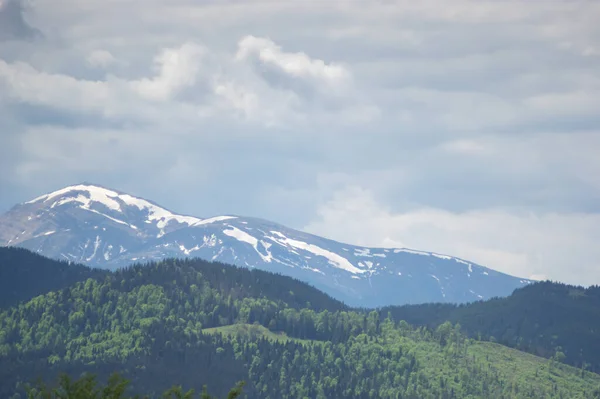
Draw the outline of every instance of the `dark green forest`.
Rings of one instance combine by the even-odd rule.
[[[53,384],[49,384],[43,381],[38,381],[37,385],[27,385],[25,389],[28,399],[140,399],[140,395],[130,396],[126,392],[130,382],[117,373],[113,373],[105,384],[99,384],[94,375],[86,374],[79,378],[74,380],[68,374],[61,374],[57,382]],[[218,399],[218,397],[211,395],[208,391],[206,386],[197,394],[193,389],[186,391],[180,386],[175,385],[162,394],[161,398],[166,399]],[[227,393],[226,399],[234,399],[239,398],[242,394],[245,383],[241,381]]]
[[[24,249],[16,248],[0,248],[0,308],[7,307],[32,298],[40,294],[65,288],[76,282],[85,280],[89,278],[98,278],[107,275],[108,271],[89,268],[83,265],[71,264],[67,262],[52,260]]]
[[[430,325],[413,327],[400,317],[401,307],[384,310],[353,310],[306,284],[280,275],[197,260],[167,260],[162,262],[135,266],[114,272],[78,272],[66,285],[38,283],[21,296],[21,303],[0,310],[0,398],[24,398],[27,384],[41,377],[45,382],[55,381],[63,372],[78,379],[80,375],[96,375],[100,384],[108,384],[113,373],[118,372],[130,381],[125,393],[159,397],[174,384],[200,392],[205,384],[216,397],[226,397],[237,381],[247,381],[241,398],[594,398],[600,397],[600,376],[581,367],[576,368],[560,363],[566,358],[562,348],[556,348],[544,358],[465,335],[460,324],[439,319]],[[36,280],[34,255],[26,251],[1,248],[11,254],[1,256],[0,276],[16,276],[8,283],[15,292]],[[28,273],[6,273],[5,269],[18,268],[22,264],[29,265]],[[40,267],[72,267],[64,264],[50,266],[45,259]]]

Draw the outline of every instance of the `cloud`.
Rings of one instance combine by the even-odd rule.
[[[168,100],[184,88],[193,86],[196,82],[197,75],[201,66],[201,58],[205,51],[203,47],[193,43],[186,43],[177,48],[163,50],[154,60],[156,67],[157,76],[149,79],[147,78],[132,82],[131,85],[139,94],[148,99],[162,101]]]
[[[87,110],[100,107],[111,102],[111,92],[106,82],[98,81],[80,80],[68,75],[43,72],[36,69],[30,65],[22,62],[10,63],[0,60],[0,77],[4,82],[7,88],[6,93],[15,100],[40,105],[51,105],[68,108],[74,111],[79,110]]]
[[[138,123],[155,123],[156,119],[171,111],[184,122],[200,122],[215,114],[233,114],[242,120],[266,126],[284,126],[291,123],[305,123],[307,116],[332,120],[338,118],[340,122],[364,123],[378,117],[379,111],[374,105],[338,98],[331,100],[329,91],[308,99],[294,88],[275,85],[259,73],[255,72],[250,64],[232,54],[220,54],[198,43],[187,42],[180,45],[161,49],[153,58],[152,76],[134,76],[127,78],[111,74],[111,67],[116,64],[127,65],[126,61],[117,60],[108,50],[94,50],[86,56],[85,61],[88,66],[105,68],[108,73],[95,79],[78,78],[64,73],[49,73],[38,69],[28,63],[20,61],[9,63],[0,59],[0,83],[4,82],[7,87],[7,93],[15,100],[37,105],[63,109],[68,112],[88,112],[106,119],[123,118],[130,119]],[[155,112],[160,102],[160,112]],[[330,75],[323,75],[327,80]]]
[[[0,210],[63,185],[88,180],[153,199],[178,211],[205,216],[221,213],[239,213],[271,219],[295,227],[313,226],[350,242],[397,243],[447,252],[527,274],[558,276],[558,263],[571,264],[556,248],[547,271],[536,258],[546,245],[560,247],[553,239],[539,236],[558,237],[557,223],[583,245],[577,248],[577,259],[598,255],[587,237],[598,234],[579,219],[595,221],[600,211],[600,165],[596,150],[600,145],[600,58],[597,54],[600,37],[600,4],[471,1],[383,2],[267,2],[252,0],[243,3],[148,0],[141,9],[134,1],[120,1],[118,11],[105,0],[30,2],[3,1],[0,19],[0,47]],[[349,198],[356,202],[353,212],[370,234],[353,225],[340,234],[331,218],[319,216],[318,210],[337,209]],[[516,247],[506,237],[511,228],[530,235],[537,246]],[[14,40],[32,38],[22,26],[43,30],[45,40]],[[411,235],[388,224],[387,219],[411,224]],[[461,228],[455,239],[447,232],[454,223]],[[362,207],[386,212],[361,213]],[[359,187],[358,193],[346,192],[346,187]]]
[[[2,0],[0,3],[0,41],[11,40],[28,40],[42,35],[38,30],[30,26],[24,18],[24,13],[25,9],[22,0]]]
[[[333,63],[328,64],[324,61],[319,59],[313,59],[303,52],[291,53],[282,51],[281,47],[271,40],[266,38],[261,38],[250,35],[243,38],[238,44],[238,51],[236,55],[236,60],[243,60],[255,55],[262,63],[273,65],[292,77],[301,78],[313,78],[331,84],[338,84],[346,80],[351,76],[347,69],[340,65]]]
[[[489,153],[485,145],[475,140],[463,139],[452,141],[442,144],[441,147],[443,150],[448,152],[453,153],[468,155],[484,155],[487,153]]]
[[[87,56],[86,60],[89,65],[93,67],[106,68],[114,64],[118,64],[118,60],[107,50],[94,50]]]
[[[100,79],[76,78],[68,74],[44,72],[25,62],[8,63],[0,59],[0,84],[4,83],[6,93],[13,101],[62,110],[73,114],[86,113],[90,121],[95,117],[104,119],[123,120],[139,123],[153,122],[171,112],[184,121],[202,114],[203,110],[201,105],[192,107],[172,102],[168,108],[161,108],[162,116],[156,113],[158,103],[171,100],[183,90],[195,84],[199,67],[199,59],[203,51],[201,46],[189,42],[177,48],[165,48],[155,57],[156,69],[154,76],[135,78],[128,80],[110,74]]]
[[[322,203],[318,209],[318,216],[306,226],[306,230],[345,242],[351,241],[359,245],[382,247],[404,247],[448,254],[464,258],[509,274],[536,279],[545,278],[573,283],[600,284],[600,277],[597,272],[600,258],[600,248],[594,243],[600,232],[600,215],[591,215],[583,213],[534,213],[526,211],[509,211],[501,209],[474,210],[458,213],[436,208],[420,207],[402,212],[395,212],[377,200],[371,192],[360,187],[352,186],[336,192],[330,200]]]

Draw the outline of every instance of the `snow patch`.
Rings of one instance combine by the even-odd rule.
[[[211,259],[213,261],[215,260],[224,252],[225,248],[226,247],[221,247],[218,252],[218,253],[214,255]],[[248,265],[247,263],[246,261],[246,265]]]
[[[355,256],[368,257],[372,256],[370,253],[370,249],[366,248],[357,248],[354,250],[354,254]]]
[[[133,229],[137,230],[137,226],[131,225],[121,220],[119,220],[110,216],[90,208],[85,205],[80,209],[84,209],[93,213],[100,215],[109,219],[117,223],[125,225],[130,227]]]
[[[104,253],[104,259],[107,261],[109,261],[113,246],[111,245],[109,245]]]
[[[203,247],[215,247],[217,243],[217,239],[215,235],[213,234],[210,236],[203,236]]]
[[[455,258],[453,258],[455,262],[463,264],[470,266],[472,265],[470,263],[465,261],[461,259]]]
[[[238,240],[239,241],[247,243],[254,247],[255,250],[259,255],[265,262],[271,262],[272,258],[271,254],[268,250],[268,246],[267,248],[261,240],[263,247],[267,253],[267,255],[265,255],[259,251],[258,246],[258,239],[241,230],[240,230],[230,225],[227,227],[232,230],[223,230],[223,233]]]
[[[309,252],[319,256],[325,257],[331,265],[355,274],[358,273],[363,273],[367,271],[362,270],[353,265],[345,258],[337,254],[324,249],[313,244],[309,244],[304,242],[288,238],[282,239],[278,239],[274,237],[267,237],[284,246],[289,246]]]
[[[216,222],[228,220],[232,219],[236,219],[236,217],[232,216],[216,216],[214,217],[213,217],[201,220],[192,224],[191,226],[199,226],[209,224]]]
[[[179,244],[179,248],[181,252],[182,252],[186,255],[190,255],[190,253],[196,251],[200,249],[201,248],[197,245],[192,248],[188,249],[183,245],[181,244]]]
[[[245,232],[234,227],[229,225],[228,228],[232,230],[223,230],[224,234],[225,234],[238,240],[239,241],[245,242],[251,245],[256,248],[258,241],[256,238]]]
[[[431,252],[429,252],[414,250],[406,248],[402,248],[398,249],[394,249],[393,252],[396,253],[407,253],[425,256],[431,256],[446,260],[450,260],[453,259],[459,261],[457,259],[447,255],[439,254]],[[463,263],[467,263],[465,262],[463,261]]]
[[[87,257],[87,261],[90,261],[95,257],[101,241],[99,236],[96,236],[96,238],[94,244],[94,249],[92,254],[88,259]],[[86,243],[86,247],[87,249],[87,245]]]
[[[479,294],[477,294],[472,290],[470,290],[468,291],[474,295],[476,295],[479,299],[483,299],[483,296]]]
[[[128,205],[137,207],[140,210],[148,212],[148,220],[157,222],[156,225],[159,229],[162,229],[168,225],[172,220],[182,224],[192,225],[203,220],[194,217],[175,214],[167,210],[142,199],[131,196],[127,194],[122,194],[117,196]]]
[[[310,270],[311,270],[311,271],[319,273],[323,275],[325,275],[325,273],[318,269],[309,267],[304,268]]]
[[[39,197],[31,201],[26,202],[26,204],[36,203],[42,200],[46,202],[54,198],[73,192],[83,192],[87,193],[89,197],[87,197],[79,193],[76,198],[70,197],[56,202],[51,206],[60,205],[70,202],[78,202],[89,206],[90,202],[97,202],[102,204],[112,210],[121,211],[121,205],[114,199],[119,196],[119,194],[111,190],[89,185],[73,185]]]

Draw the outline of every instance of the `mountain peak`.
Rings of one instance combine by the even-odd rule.
[[[75,185],[69,186],[40,196],[32,200],[26,202],[23,204],[31,204],[41,202],[46,202],[57,197],[69,197],[81,192],[87,193],[89,198],[96,201],[102,202],[110,206],[114,206],[112,198],[120,196],[118,192],[101,186],[88,183],[82,183]]]
[[[153,223],[153,221],[160,230],[172,221],[184,224],[191,225],[201,222],[199,218],[177,214],[172,212],[149,201],[142,198],[136,197],[97,185],[88,183],[82,183],[75,185],[66,187],[41,196],[24,203],[26,205],[31,204],[48,203],[51,208],[69,203],[76,203],[82,209],[90,210],[93,206],[98,204],[110,211],[114,212],[123,213],[127,207],[134,207],[143,212],[147,212],[147,223]]]

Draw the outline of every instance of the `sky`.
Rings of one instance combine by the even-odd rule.
[[[307,1],[73,0],[0,0],[0,212],[44,193],[81,182],[91,182],[149,199],[177,212],[203,217],[227,214],[261,217],[298,229],[356,245],[412,248],[454,255],[517,276],[587,285],[600,283],[600,29],[600,2],[568,1],[405,1],[383,0]]]

